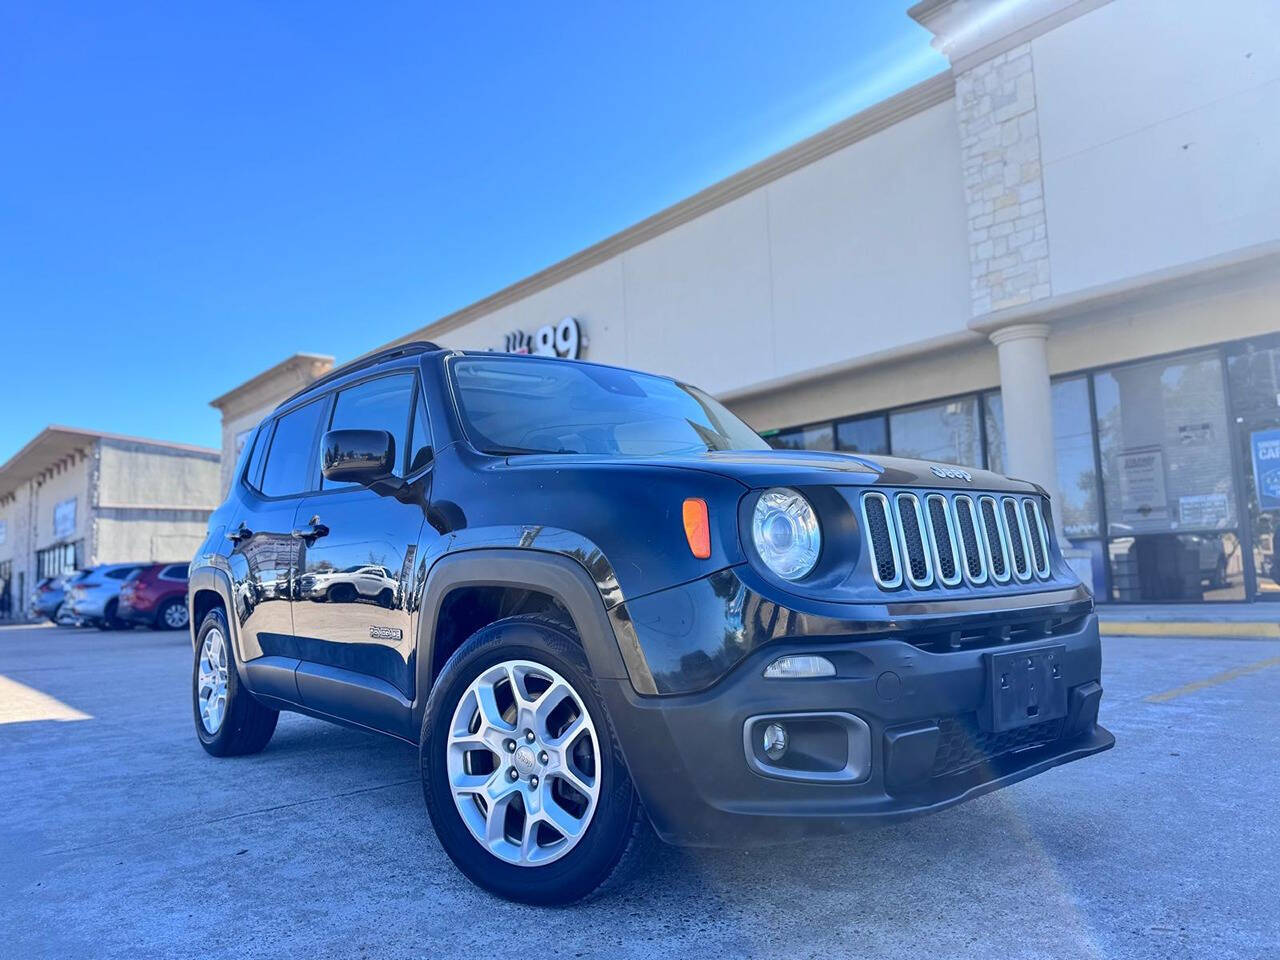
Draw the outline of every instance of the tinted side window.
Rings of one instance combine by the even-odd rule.
[[[131,568],[120,568],[107,571],[105,577],[118,580],[123,580],[128,578],[137,571]]]
[[[260,487],[263,494],[270,497],[281,497],[307,492],[313,488],[310,466],[317,441],[318,427],[325,408],[324,399],[318,399],[281,417],[276,423],[267,456]]]
[[[180,564],[174,564],[162,569],[160,576],[163,578],[173,580],[188,580],[188,567]]]
[[[270,421],[261,425],[256,431],[252,441],[253,445],[246,470],[243,476],[245,481],[251,486],[258,488],[261,480],[262,468],[270,438],[273,425]]]
[[[410,373],[382,377],[361,383],[338,393],[329,429],[374,429],[387,431],[394,438],[396,457],[395,476],[403,476],[411,400],[413,395],[414,376]],[[324,489],[354,486],[325,480],[322,485]]]

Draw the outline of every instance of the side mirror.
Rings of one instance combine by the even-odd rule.
[[[396,453],[394,437],[388,431],[360,429],[341,429],[325,432],[322,445],[322,472],[325,479],[335,482],[368,485],[391,474],[394,469]]]

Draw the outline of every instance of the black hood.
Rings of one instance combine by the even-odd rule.
[[[935,462],[894,457],[814,451],[761,450],[753,451],[677,454],[653,457],[614,457],[586,454],[565,454],[512,457],[512,461],[526,463],[537,461],[553,463],[560,469],[571,469],[573,464],[662,466],[703,471],[734,479],[751,488],[778,486],[835,485],[910,487],[963,490],[983,490],[1018,493],[1042,492],[1035,484],[1006,477],[989,471]]]

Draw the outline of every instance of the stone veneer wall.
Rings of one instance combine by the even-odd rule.
[[[974,316],[1044,298],[1051,295],[1048,243],[1043,193],[1040,146],[1031,45],[1025,42],[956,76],[956,101],[969,238],[971,311]]]

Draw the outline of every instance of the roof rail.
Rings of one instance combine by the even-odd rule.
[[[429,341],[410,341],[361,357],[335,368],[326,374],[313,381],[280,402],[276,409],[319,387],[323,386],[349,374],[391,360],[403,357],[441,350],[441,346]]]

